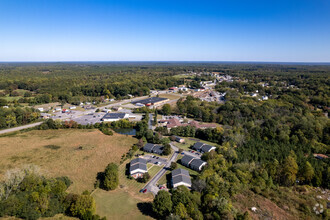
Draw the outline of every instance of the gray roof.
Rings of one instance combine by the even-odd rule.
[[[153,152],[158,154],[162,154],[163,152],[163,147],[159,145],[155,145],[153,149]]]
[[[137,158],[133,159],[130,163],[132,165],[138,163],[147,164],[147,160],[146,160],[142,158]]]
[[[194,149],[199,150],[201,149],[203,145],[206,145],[204,143],[200,142],[196,142],[193,146]]]
[[[202,148],[203,153],[204,152],[209,152],[213,147],[214,149],[214,146],[208,145],[203,145]]]
[[[190,185],[191,185],[191,181],[190,177],[183,175],[176,175],[178,176],[174,176],[172,179],[174,185],[175,184],[182,182],[186,183]]]
[[[178,175],[183,175],[190,176],[189,173],[190,172],[184,169],[178,168],[180,169],[176,169],[172,171],[172,177],[174,177]]]
[[[194,159],[190,164],[191,168],[195,169],[199,169],[202,164],[206,162],[205,161],[198,159]]]
[[[142,163],[137,163],[135,164],[130,166],[130,172],[134,171],[132,170],[141,169],[147,171],[147,165]]]
[[[146,99],[140,100],[139,100],[131,102],[133,104],[139,103],[143,104],[154,103],[160,102],[168,99],[166,98],[155,97],[151,97]]]
[[[107,113],[107,115],[106,113],[102,119],[122,119],[124,118],[126,113]]]
[[[144,147],[143,148],[144,151],[152,151],[152,149],[153,149],[155,145],[151,143],[146,143]]]
[[[181,163],[184,165],[189,165],[189,163],[195,158],[187,155],[186,155],[181,159]]]

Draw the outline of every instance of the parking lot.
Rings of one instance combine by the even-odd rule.
[[[99,123],[103,122],[101,120],[106,113],[102,112],[98,112],[100,113],[91,113],[87,115],[83,115],[79,117],[72,118],[72,120],[78,123],[78,124],[85,125]]]
[[[157,164],[158,165],[164,165],[167,161],[167,159],[159,157],[160,156],[150,155],[144,155],[143,158],[147,160],[147,163]]]

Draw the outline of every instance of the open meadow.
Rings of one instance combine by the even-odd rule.
[[[103,171],[107,165],[111,162],[119,163],[121,156],[129,150],[129,149],[137,140],[130,136],[121,135],[116,133],[112,136],[103,135],[99,130],[83,130],[67,129],[65,130],[36,130],[0,137],[0,180],[7,170],[23,166],[28,164],[32,164],[40,166],[43,173],[47,176],[53,177],[68,176],[73,182],[69,189],[70,192],[80,193],[86,190],[93,190],[97,173]]]

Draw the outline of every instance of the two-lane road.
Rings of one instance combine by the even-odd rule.
[[[43,123],[44,122],[38,122],[30,124],[17,127],[7,129],[1,130],[0,129],[0,134],[3,134],[17,131],[25,129],[34,127],[39,125]]]

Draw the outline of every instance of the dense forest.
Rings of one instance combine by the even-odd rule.
[[[193,88],[198,88],[199,83],[204,80],[215,79],[210,73],[215,72],[220,75],[230,75],[232,80],[218,81],[214,90],[224,95],[222,102],[207,102],[191,95],[180,98],[174,107],[167,106],[157,110],[142,108],[134,111],[169,115],[173,114],[203,122],[215,122],[220,126],[215,129],[198,129],[189,126],[173,128],[169,131],[163,128],[157,128],[155,133],[148,129],[148,113],[141,122],[133,124],[137,131],[136,137],[150,142],[169,144],[162,136],[176,135],[197,138],[215,143],[218,147],[216,151],[201,156],[208,164],[200,174],[194,178],[191,191],[184,187],[180,187],[169,192],[162,191],[156,196],[152,205],[156,219],[250,219],[249,213],[236,207],[240,202],[237,196],[248,195],[248,197],[257,196],[269,199],[292,215],[302,219],[315,218],[330,218],[327,210],[316,217],[312,205],[316,203],[315,195],[307,196],[319,187],[323,189],[330,189],[330,161],[328,157],[330,153],[330,121],[328,117],[330,102],[330,65],[263,64],[213,63],[181,63],[62,63],[18,64],[0,64],[0,104],[9,108],[0,108],[0,126],[8,127],[31,122],[37,119],[37,113],[25,106],[39,103],[58,102],[76,104],[86,100],[98,100],[104,98],[124,99],[129,95],[148,95],[151,89],[163,89],[184,84]],[[111,125],[98,125],[95,127],[101,129],[123,126],[115,123]],[[39,127],[43,129],[54,129],[52,120]],[[62,124],[55,128],[68,127]],[[253,92],[259,95],[252,96]],[[16,99],[10,98],[20,96]]]

